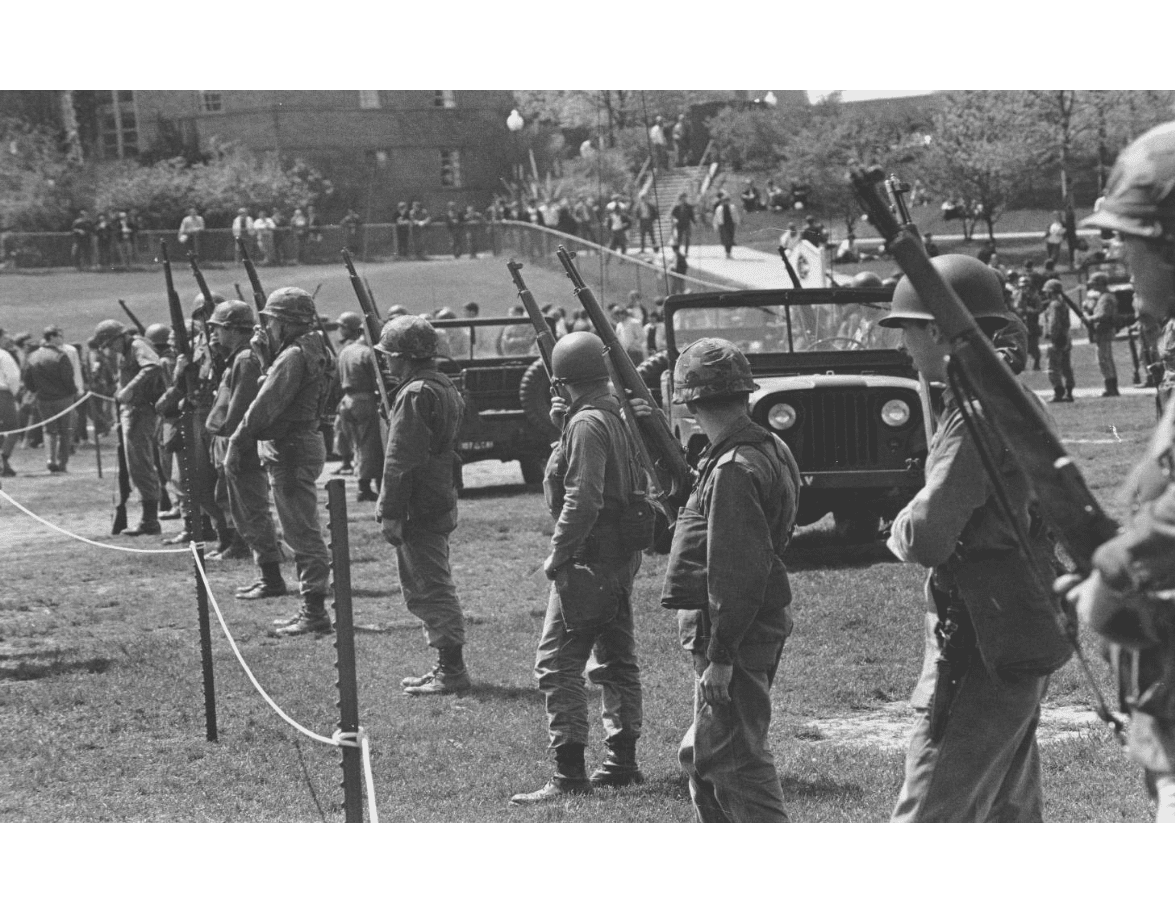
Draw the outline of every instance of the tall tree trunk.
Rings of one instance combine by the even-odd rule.
[[[83,152],[72,91],[67,90],[59,93],[59,101],[68,159],[76,165],[81,165],[84,160]]]

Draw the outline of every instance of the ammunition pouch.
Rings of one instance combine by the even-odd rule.
[[[564,625],[569,632],[603,626],[615,619],[625,594],[617,578],[603,564],[593,564],[572,560],[558,569],[555,578],[555,588]]]
[[[630,503],[619,513],[619,535],[618,539],[621,550],[627,553],[634,553],[651,547],[653,543],[655,523],[655,508],[642,496]]]

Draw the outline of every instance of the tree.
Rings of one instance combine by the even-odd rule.
[[[71,205],[68,192],[71,165],[59,145],[54,131],[41,127],[34,127],[21,120],[0,118],[0,228],[11,230],[53,230],[69,224]]]
[[[933,139],[926,158],[928,183],[941,194],[961,204],[963,210],[987,225],[989,241],[994,244],[994,226],[1028,173],[1036,164],[1026,137],[1030,134],[1035,113],[1023,93],[1003,91],[957,91],[948,93],[936,118]],[[965,224],[965,236],[972,234]]]
[[[768,107],[744,108],[727,107],[721,110],[706,122],[712,139],[721,159],[736,170],[746,168],[763,170],[772,169],[777,165],[779,157],[778,149],[786,144],[789,134],[787,119],[783,113]]]

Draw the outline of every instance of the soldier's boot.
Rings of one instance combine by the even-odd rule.
[[[171,509],[165,512],[159,513],[159,520],[172,520],[182,518],[183,514],[182,510],[179,504],[175,503]]]
[[[411,695],[442,695],[463,693],[471,689],[472,683],[464,664],[462,646],[440,647],[438,662],[430,672],[420,677],[410,677],[403,679],[401,683],[405,693]]]
[[[510,799],[511,805],[532,805],[559,799],[571,795],[589,794],[592,789],[592,781],[587,777],[584,759],[585,745],[573,743],[558,746],[555,750],[556,773],[544,786],[532,792],[515,794]]]
[[[1105,390],[1101,393],[1101,397],[1116,397],[1120,395],[1116,379],[1106,379],[1104,382]]]
[[[371,481],[367,479],[359,479],[359,488],[357,496],[357,502],[374,502],[378,500],[378,496],[376,492],[371,489]]]
[[[602,765],[591,774],[590,779],[592,786],[622,787],[632,784],[642,784],[645,778],[638,768],[636,757],[636,737],[618,735],[608,739],[606,754]]]
[[[1064,401],[1069,403],[1073,403],[1074,401],[1073,391],[1074,387],[1072,386],[1067,386],[1065,390],[1065,396]]]
[[[130,536],[153,535],[158,535],[162,533],[162,529],[158,519],[158,502],[154,500],[148,500],[144,499],[141,504],[141,517],[137,526],[123,530],[122,534]]]
[[[321,634],[328,633],[333,630],[333,625],[325,607],[325,593],[308,593],[303,596],[303,604],[299,613],[287,623],[276,628],[276,634],[284,636],[294,636],[308,633]]]
[[[0,460],[2,460],[2,468],[0,468],[0,477],[16,477],[16,472],[11,468],[8,456],[0,456]]]
[[[266,562],[259,565],[260,577],[249,584],[239,587],[236,591],[236,598],[247,600],[261,599],[284,596],[288,593],[287,585],[282,576],[279,562]]]
[[[192,537],[188,529],[188,517],[185,515],[184,529],[175,536],[164,541],[165,544],[174,545],[186,544],[192,541]]]
[[[251,550],[233,527],[226,525],[220,535],[217,549],[212,553],[208,555],[208,559],[219,561],[230,559],[239,559],[251,557]]]
[[[343,461],[336,469],[332,471],[331,475],[349,475],[353,473],[353,467],[352,463],[349,459]]]
[[[212,520],[208,515],[200,512],[201,526],[201,538],[205,541],[218,541],[218,536],[217,531]]]
[[[1056,403],[1062,403],[1066,401],[1064,388],[1060,386],[1056,386],[1054,389],[1054,396],[1051,402]]]

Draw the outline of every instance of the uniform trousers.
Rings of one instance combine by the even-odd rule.
[[[18,409],[14,394],[9,390],[0,388],[0,454],[6,459],[11,455],[19,438],[19,429],[20,422]]]
[[[282,553],[269,507],[270,484],[267,474],[257,458],[255,444],[247,447],[241,458],[241,469],[233,475],[226,471],[224,475],[229,513],[236,531],[251,549],[256,565],[282,562]],[[223,467],[228,437],[213,437],[213,460]]]
[[[315,435],[319,444],[319,459],[313,463],[269,463],[267,467],[271,481],[275,507],[285,540],[294,553],[301,594],[329,594],[330,554],[324,540],[319,522],[316,483],[324,462],[325,446],[320,435]]]
[[[1076,386],[1071,366],[1071,347],[1059,348],[1055,345],[1051,345],[1048,351],[1047,362],[1047,373],[1048,379],[1053,388],[1062,388],[1071,390]]]
[[[408,520],[403,523],[403,543],[395,548],[402,594],[408,611],[421,620],[425,626],[428,645],[436,649],[464,646],[465,640],[465,626],[462,608],[457,596],[450,569],[449,533],[430,531]]]
[[[1040,758],[1036,738],[1042,700],[1049,684],[1049,676],[1028,676],[1014,683],[1003,683],[991,677],[975,651],[968,670],[959,685],[945,730],[938,744],[931,742],[929,711],[919,710],[906,757],[905,780],[892,817],[892,822],[1041,822],[1043,810]]]
[[[341,414],[336,413],[334,424],[334,452],[341,458],[344,463],[351,464],[354,456],[354,448],[345,422]]]
[[[44,427],[44,431],[49,443],[47,457],[49,462],[65,468],[70,454],[74,431],[74,410],[70,410]],[[76,401],[76,397],[72,396],[56,399],[43,399],[38,396],[35,401],[36,415],[38,421],[45,421],[65,411]]]
[[[384,450],[378,409],[375,394],[369,393],[345,394],[338,408],[338,416],[348,439],[348,447],[356,457],[355,474],[360,481],[368,481],[383,478]]]
[[[1118,378],[1113,353],[1113,338],[1096,341],[1098,367],[1104,380],[1116,382]]]
[[[631,604],[632,583],[642,560],[638,551],[618,575],[622,593],[617,615],[611,622],[600,626],[569,631],[564,624],[557,590],[552,584],[543,630],[537,650],[535,672],[539,689],[544,694],[551,749],[571,744],[587,744],[589,735],[588,706],[585,677],[602,690],[601,705],[603,726],[606,740],[617,736],[640,737],[643,719],[642,695]]]
[[[694,720],[679,748],[679,763],[689,779],[691,797],[697,822],[788,822],[780,780],[767,742],[771,715],[771,686],[776,669],[748,670],[735,663],[728,691],[731,700],[728,705],[712,706],[703,701],[699,677],[696,682]]]
[[[154,454],[157,417],[152,405],[120,405],[119,414],[124,440],[124,450],[130,479],[143,501],[159,501],[161,492],[160,478],[155,463]]]

